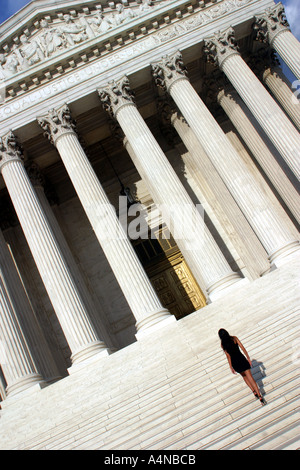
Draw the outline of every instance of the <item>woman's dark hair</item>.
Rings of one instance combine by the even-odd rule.
[[[218,334],[220,338],[222,347],[224,350],[228,350],[233,343],[234,342],[232,336],[230,336],[226,329],[220,329],[218,333]]]

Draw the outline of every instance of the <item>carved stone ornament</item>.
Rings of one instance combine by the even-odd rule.
[[[134,94],[130,87],[130,83],[128,77],[125,75],[124,77],[117,81],[114,80],[109,82],[107,86],[97,89],[104,109],[109,113],[110,117],[115,117],[120,108],[126,105],[130,105],[134,104]]]
[[[140,5],[133,7],[129,6],[125,7],[122,3],[117,3],[113,9],[106,7],[103,13],[102,6],[98,4],[93,9],[83,8],[83,12],[59,14],[54,18],[47,16],[34,23],[35,29],[29,28],[24,29],[25,33],[15,38],[12,45],[5,45],[0,53],[0,80],[7,79],[19,72],[25,71],[36,64],[41,62],[90,39],[96,38],[121,25],[137,18],[147,13],[160,5],[163,0],[157,1],[155,3],[151,0],[143,0]]]
[[[22,94],[32,86],[36,88],[70,71],[70,67],[74,70],[78,68],[85,67],[88,62],[96,61],[98,68],[106,70],[106,56],[108,52],[114,53],[116,63],[124,62],[124,57],[138,54],[134,44],[123,52],[119,50],[122,44],[129,45],[139,39],[142,50],[154,47],[188,32],[213,22],[229,12],[242,8],[254,0],[223,0],[219,2],[200,2],[193,4],[178,22],[178,17],[165,16],[164,2],[168,6],[169,0],[138,0],[127,0],[117,5],[113,2],[109,2],[107,6],[101,5],[93,0],[84,0],[78,8],[62,13],[50,13],[29,24],[20,24],[21,30],[7,43],[4,37],[0,49],[0,82],[6,82],[6,86],[2,90],[0,85],[0,103],[4,94],[4,100],[9,101]],[[185,1],[180,7],[179,14],[187,7]],[[155,9],[159,9],[157,18],[153,22]],[[25,75],[24,82],[20,81],[20,74]],[[150,22],[144,22],[146,15],[149,15]],[[131,21],[134,21],[134,32],[131,28]],[[51,61],[51,67],[48,67],[48,61]]]
[[[169,145],[173,148],[176,144],[180,143],[180,138],[178,134],[175,130],[173,126],[174,120],[179,119],[186,122],[184,118],[181,114],[176,105],[167,93],[166,95],[157,98],[156,103],[159,119],[159,128],[162,134],[165,138]]]
[[[256,75],[262,79],[265,71],[271,68],[274,72],[275,67],[280,67],[280,62],[278,58],[277,53],[272,49],[268,47],[263,47],[254,53],[256,54],[251,54],[247,57],[246,61],[248,65]]]
[[[215,69],[212,73],[203,77],[202,93],[203,95],[204,101],[210,110],[217,101],[217,98],[220,92],[226,92],[232,89],[231,85],[225,74],[218,69]]]
[[[12,203],[8,195],[6,198],[5,196],[1,198],[0,203],[0,228],[1,230],[5,230],[11,227],[16,227],[19,223],[19,222]]]
[[[27,173],[31,182],[34,187],[45,187],[45,178],[39,166],[34,162],[30,162],[25,166],[26,170]]]
[[[177,81],[183,79],[187,80],[187,72],[186,68],[182,59],[182,55],[178,50],[175,54],[171,55],[167,55],[162,58],[159,62],[151,64],[152,68],[152,74],[155,81],[156,85],[162,88],[166,91]]]
[[[290,27],[285,14],[285,9],[282,3],[278,3],[273,7],[267,9],[263,15],[255,18],[255,22],[253,26],[253,29],[255,33],[256,40],[261,42],[268,43],[271,47],[274,40],[277,35],[283,32],[290,31]]]
[[[0,137],[0,171],[5,164],[15,160],[23,162],[24,158],[21,148],[18,143],[16,138],[12,131],[10,131],[2,137]]]
[[[215,33],[213,37],[206,41],[205,40],[203,51],[206,56],[208,62],[221,67],[225,60],[234,54],[239,54],[237,42],[235,38],[235,33],[233,28],[229,27],[228,29],[222,32]]]
[[[38,117],[37,120],[44,132],[44,134],[50,141],[54,146],[58,138],[65,134],[70,133],[76,133],[76,125],[72,118],[69,108],[66,104],[57,110],[53,109],[49,110],[48,114],[44,117]]]

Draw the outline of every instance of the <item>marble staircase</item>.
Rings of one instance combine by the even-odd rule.
[[[0,414],[0,449],[63,449],[148,450],[253,449],[300,449],[299,386],[300,345],[299,332],[300,291],[299,286],[300,263],[296,259],[291,262],[255,281],[245,285],[237,291],[178,321],[109,356],[96,359],[62,380],[43,389],[33,389],[20,396],[12,397],[3,402]],[[217,330],[222,327],[240,338],[247,349],[253,362],[253,373],[268,404],[263,407],[254,397],[239,375],[233,375],[220,348]]]

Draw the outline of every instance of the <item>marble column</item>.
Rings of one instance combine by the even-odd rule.
[[[162,119],[165,125],[170,122],[180,137],[188,152],[183,158],[186,167],[201,190],[207,203],[230,240],[245,266],[249,278],[253,280],[269,270],[270,266],[266,252],[257,237],[250,225],[207,155],[192,129],[188,125],[186,121],[176,108],[168,100],[163,100],[159,107],[158,112]]]
[[[220,86],[217,96],[217,100],[231,121],[256,160],[259,164],[282,199],[295,218],[295,220],[300,224],[300,197],[298,192],[287,176],[278,162],[280,155],[276,155],[277,152],[270,141],[268,146],[265,141],[263,133],[260,127],[257,123],[236,91],[229,87]]]
[[[263,85],[245,62],[238,51],[233,28],[228,28],[225,32],[215,34],[213,38],[205,41],[204,51],[209,61],[219,66],[259,123],[262,128],[278,150],[287,164],[298,178],[300,178],[300,137],[299,133],[280,107],[274,100]]]
[[[264,70],[262,78],[263,82],[269,89],[278,102],[280,104],[297,128],[300,131],[300,105],[299,101],[294,94],[291,88],[291,85],[279,67],[268,67]]]
[[[285,9],[281,2],[270,8],[268,8],[262,15],[255,17],[254,30],[255,30],[257,39],[263,42],[268,42],[271,48],[275,49],[294,74],[297,79],[300,79],[300,44],[296,37],[291,33],[289,25],[285,15]]]
[[[37,369],[47,383],[51,383],[61,378],[61,376],[56,365],[48,344],[26,292],[15,261],[0,229],[0,258],[2,261],[2,268],[5,269],[4,278],[8,282],[10,295],[14,305],[20,325]]]
[[[22,295],[22,292],[18,292],[19,283],[15,284],[15,277],[13,272],[15,269],[1,230],[0,232],[0,344],[0,361],[7,384],[7,395],[11,396],[24,391],[36,385],[41,386],[45,385],[45,381],[39,372],[33,358],[23,332],[19,319],[23,313],[22,309],[28,312],[30,308]]]
[[[76,281],[69,272],[67,263],[59,247],[56,239],[30,181],[23,164],[23,155],[12,132],[10,132],[0,139],[0,168],[3,178],[34,259],[52,304],[57,315],[68,343],[72,352],[71,362],[75,364],[85,361],[97,353],[107,353],[107,349],[103,341],[99,339],[89,318],[89,314],[77,288]]]
[[[280,63],[274,50],[272,50],[268,47],[263,47],[245,59],[251,69],[265,85],[267,89],[269,89],[274,98],[284,110],[299,131],[300,129],[300,110],[299,101],[296,97],[292,89],[292,85],[281,69]]]
[[[136,320],[137,338],[141,338],[145,334],[176,320],[161,304],[150,281],[141,264],[123,228],[116,215],[116,211],[109,201],[78,139],[68,106],[64,106],[58,110],[50,110],[47,116],[37,118],[39,123],[52,143],[56,146],[62,160],[97,238]]]
[[[172,56],[166,56],[159,62],[152,65],[154,77],[158,85],[167,90],[190,126],[244,214],[267,252],[271,263],[278,263],[286,256],[293,253],[299,249],[299,241],[287,227],[270,202],[263,185],[258,182],[241,158],[188,80],[181,55],[178,51]]]
[[[190,198],[171,165],[146,124],[135,105],[128,78],[126,76],[117,82],[111,82],[105,87],[98,90],[102,103],[111,116],[117,120],[132,149],[131,157],[137,169],[144,180],[155,203],[159,207],[163,218],[174,238],[200,286],[204,286],[211,300],[221,291],[241,280],[238,274],[233,272],[205,224],[199,212]]]

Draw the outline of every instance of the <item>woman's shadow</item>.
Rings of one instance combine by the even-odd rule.
[[[252,359],[252,374],[259,387],[261,394],[264,395],[265,393],[263,382],[263,380],[266,376],[266,369],[263,363],[256,360],[257,359]]]

